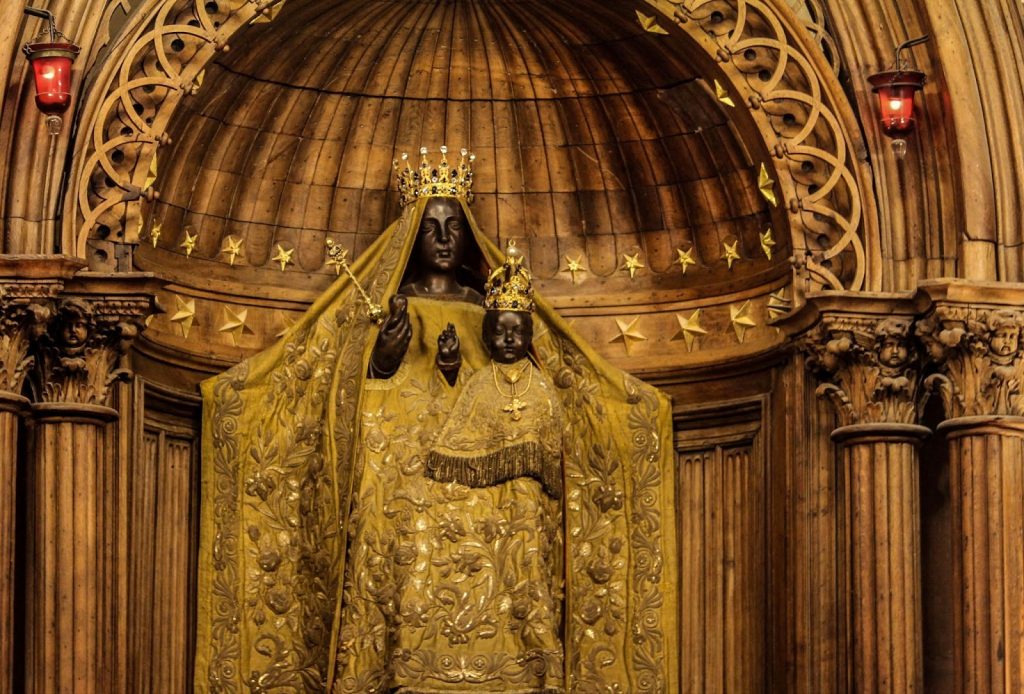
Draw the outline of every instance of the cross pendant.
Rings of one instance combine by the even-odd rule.
[[[503,411],[511,414],[514,421],[522,419],[521,410],[527,407],[527,404],[521,401],[517,397],[513,397],[512,401],[503,407]]]

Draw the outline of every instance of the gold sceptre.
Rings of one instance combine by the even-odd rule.
[[[382,306],[372,301],[351,270],[347,260],[347,249],[336,243],[331,239],[327,239],[326,243],[329,257],[327,264],[334,267],[337,275],[343,270],[352,281],[367,306],[369,318],[377,325],[383,324],[385,316]]]

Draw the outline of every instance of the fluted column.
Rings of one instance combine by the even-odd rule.
[[[931,432],[916,424],[921,362],[912,334],[914,303],[908,295],[813,296],[789,325],[795,327],[813,326],[799,338],[811,367],[823,381],[817,393],[832,400],[842,425],[832,433],[832,439],[842,445],[845,470],[849,577],[851,589],[852,685],[856,692],[921,692],[923,685],[921,566],[918,470],[918,445]]]
[[[45,327],[51,314],[54,300],[62,288],[65,279],[82,266],[80,262],[57,256],[0,257],[0,501],[0,621],[0,691],[10,691],[12,686],[15,628],[13,617],[16,486],[16,479],[21,448],[18,440],[19,420],[28,408],[29,401],[22,393],[26,376],[34,361],[30,351],[32,341]]]
[[[925,383],[941,393],[947,418],[938,428],[948,439],[950,458],[950,492],[953,514],[955,603],[953,609],[955,623],[954,654],[957,691],[984,692],[1024,692],[1024,396],[1024,358],[1021,347],[1021,329],[1024,324],[1024,285],[984,285],[962,282],[923,284],[934,303],[932,311],[918,324],[917,331],[941,370]]]
[[[31,469],[27,561],[25,640],[25,691],[35,693],[52,692],[103,693],[121,690],[116,645],[123,636],[117,626],[119,563],[130,559],[119,554],[116,482],[116,451],[107,450],[104,427],[118,416],[109,405],[112,381],[127,373],[119,367],[124,353],[153,309],[154,286],[149,276],[125,275],[102,277],[80,275],[68,283],[45,334],[40,337],[34,380],[35,459]]]

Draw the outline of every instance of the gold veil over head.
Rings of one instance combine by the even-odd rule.
[[[283,691],[330,691],[333,684],[351,495],[362,442],[360,410],[369,357],[379,328],[368,318],[366,303],[349,277],[341,276],[273,346],[203,383],[202,503],[198,621],[195,685],[200,692]],[[554,385],[565,416],[562,456],[566,550],[565,659],[569,691],[676,692],[677,686],[676,587],[673,480],[670,405],[663,393],[606,363],[536,293],[533,342],[539,368]],[[427,197],[420,197],[350,266],[372,302],[383,305],[397,291],[412,251]],[[500,267],[504,256],[479,229],[465,201],[460,199],[476,244],[490,267]]]

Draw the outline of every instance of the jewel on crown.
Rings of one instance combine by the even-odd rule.
[[[468,203],[472,202],[472,165],[476,157],[464,148],[460,150],[461,157],[458,165],[453,167],[447,159],[448,147],[440,146],[441,160],[435,166],[427,159],[428,150],[425,146],[420,148],[421,162],[417,168],[412,167],[407,152],[401,155],[402,168],[398,160],[394,160],[393,164],[396,174],[402,208],[414,203],[418,198],[441,196],[460,198]]]

